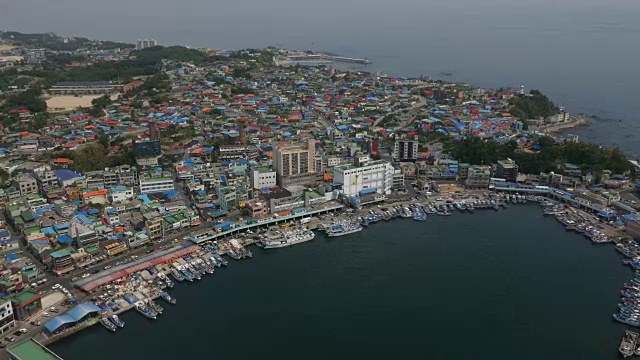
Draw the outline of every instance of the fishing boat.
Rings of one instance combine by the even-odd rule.
[[[117,326],[112,323],[109,319],[105,318],[102,318],[99,320],[102,326],[111,331],[114,332],[117,330]]]
[[[180,282],[185,280],[185,277],[176,269],[171,269],[170,275],[177,281]]]
[[[225,252],[225,254],[226,254],[232,258],[232,259],[239,260],[243,257],[242,256],[237,250],[231,248],[227,248]]]
[[[342,236],[362,231],[363,227],[359,224],[351,222],[341,224],[333,225],[327,228],[327,236],[331,237],[335,237]]]
[[[217,252],[213,252],[212,255],[216,260],[218,262],[223,266],[227,266],[228,265],[228,261],[221,257]]]
[[[627,315],[619,314],[614,314],[613,317],[616,321],[629,325],[639,327],[640,325],[640,318],[636,316]]]
[[[157,312],[152,309],[148,307],[143,303],[139,302],[135,304],[135,309],[140,313],[146,317],[152,319],[156,319],[158,314]]]
[[[186,281],[192,282],[194,279],[194,274],[190,271],[185,268],[181,268],[180,271]]]
[[[121,319],[115,314],[114,314],[109,317],[110,322],[111,322],[117,326],[117,327],[122,328],[125,326],[125,322]]]
[[[177,300],[171,296],[166,292],[162,292],[161,295],[162,299],[169,303],[169,304],[174,305],[177,303]]]
[[[262,242],[265,249],[271,249],[284,247],[294,245],[313,240],[315,237],[315,233],[312,231],[308,231],[301,233],[297,233],[285,235],[272,239],[264,239]]]
[[[148,300],[148,307],[152,309],[154,311],[159,314],[162,314],[164,309],[158,304],[154,301],[152,300]]]

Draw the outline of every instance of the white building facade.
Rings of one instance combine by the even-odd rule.
[[[4,301],[0,306],[0,334],[4,334],[12,328],[16,326],[13,309],[11,301]]]
[[[374,188],[377,193],[386,194],[390,194],[393,185],[394,177],[394,169],[391,163],[380,160],[375,161],[368,161],[355,165],[350,164],[335,167],[333,171],[334,177],[334,183],[342,184],[343,193],[348,196],[358,195],[361,191]]]
[[[156,178],[154,177],[143,179],[141,177],[139,184],[141,194],[144,194],[156,192],[162,192],[176,189],[175,188],[173,179],[169,177],[160,177]]]

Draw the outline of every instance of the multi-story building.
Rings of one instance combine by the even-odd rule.
[[[253,167],[249,173],[251,186],[254,189],[271,188],[276,186],[277,182],[276,180],[277,178],[276,172],[271,169],[267,167]]]
[[[390,194],[393,186],[395,168],[388,162],[381,160],[371,161],[367,156],[358,158],[355,164],[348,164],[338,166],[333,169],[334,183],[341,184],[343,193],[348,196],[358,195],[362,191],[366,189],[375,189],[375,192],[383,194]]]
[[[394,164],[393,167],[394,168],[393,175],[393,179],[392,188],[395,189],[401,189],[405,187],[405,183],[404,185],[405,180],[404,173],[402,167],[398,164]]]
[[[135,142],[133,145],[133,151],[137,164],[141,166],[154,166],[158,165],[158,161],[162,155],[160,140],[149,140],[147,141]]]
[[[175,188],[174,180],[170,177],[148,177],[141,174],[139,182],[140,193],[144,194],[156,192],[162,192],[176,189]]]
[[[113,240],[107,240],[109,241],[104,241],[100,243],[100,246],[108,256],[115,256],[124,252],[127,251],[128,247],[127,248],[127,243],[123,241]]]
[[[221,160],[250,159],[254,159],[258,154],[258,150],[255,146],[251,145],[221,145],[219,148],[219,159]]]
[[[28,194],[34,194],[38,192],[38,187],[36,179],[32,175],[28,174],[20,174],[14,178],[14,184],[20,192],[21,196],[24,196]]]
[[[157,41],[154,39],[138,39],[136,43],[136,50],[140,50],[148,48],[157,46]]]
[[[465,185],[469,188],[488,188],[491,178],[491,166],[487,165],[475,165],[468,168],[467,180],[466,178]]]
[[[47,171],[36,172],[34,175],[36,181],[40,192],[44,193],[50,189],[54,188],[58,186],[58,178],[56,174],[53,170],[45,170]]]
[[[268,204],[266,202],[255,199],[253,199],[246,202],[245,208],[248,214],[252,218],[258,218],[267,215],[269,212]]]
[[[132,187],[126,186],[120,185],[122,186],[117,186],[110,189],[109,196],[111,203],[117,203],[133,199],[135,195]]]
[[[72,235],[78,246],[79,247],[89,247],[96,244],[100,241],[100,237],[96,234],[95,230],[88,226],[80,223],[74,223],[72,226]]]
[[[418,154],[418,140],[396,140],[394,146],[393,155],[393,159],[397,161],[416,161]]]
[[[164,236],[163,225],[163,218],[159,214],[150,213],[144,214],[145,220],[145,228],[149,239],[153,240]]]
[[[50,253],[51,261],[51,269],[58,275],[62,275],[70,272],[74,270],[74,265],[73,260],[71,256],[72,252],[70,249],[66,248]]]
[[[16,325],[13,311],[13,307],[11,301],[7,300],[2,300],[0,303],[0,334],[7,332]]]
[[[497,164],[495,177],[504,179],[509,182],[516,182],[518,174],[518,166],[514,160],[510,159],[500,160],[497,163]]]
[[[312,173],[314,170],[313,157],[315,153],[315,140],[310,139],[305,143],[287,143],[279,144],[274,147],[273,158],[273,165],[278,177],[278,182],[282,187],[282,183],[289,178]]]

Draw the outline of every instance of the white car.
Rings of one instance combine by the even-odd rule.
[[[20,333],[24,334],[28,333],[28,330],[26,328],[22,328],[18,330]]]
[[[41,315],[44,317],[48,317],[47,318],[51,315],[49,313],[45,312]]]
[[[90,274],[88,273],[86,273],[82,275],[82,278],[86,278],[90,276]]]
[[[61,286],[60,284],[56,284],[52,286],[53,291],[54,290],[60,288]]]

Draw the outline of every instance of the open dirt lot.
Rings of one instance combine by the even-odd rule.
[[[92,100],[100,97],[102,95],[86,95],[80,96],[60,95],[58,96],[52,96],[46,100],[48,108],[53,111],[60,110],[58,111],[72,110],[81,107],[92,107]],[[117,98],[117,94],[115,94],[110,97],[115,100]]]

